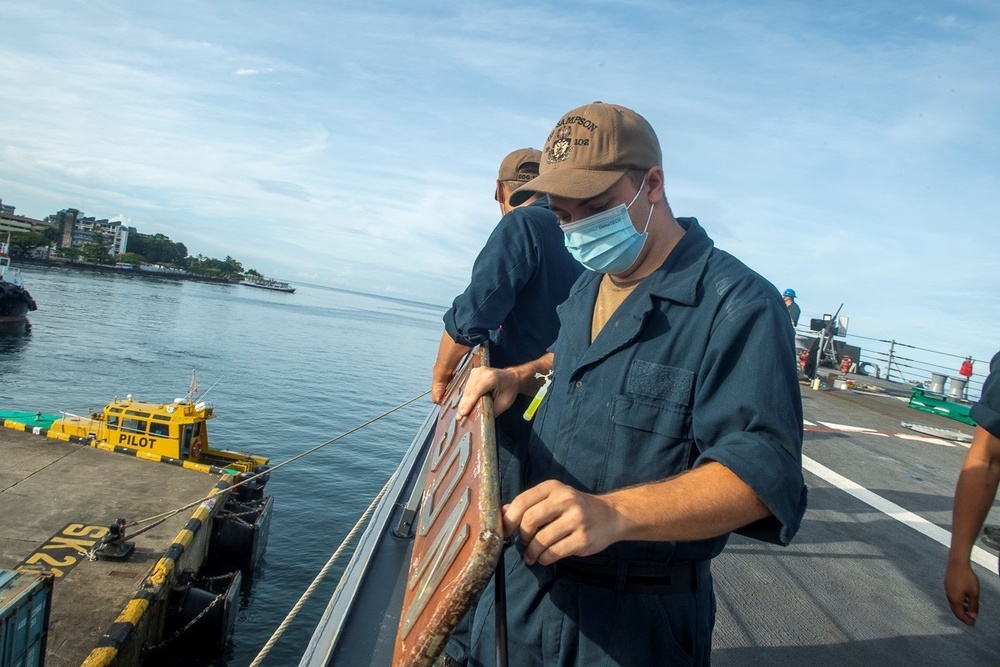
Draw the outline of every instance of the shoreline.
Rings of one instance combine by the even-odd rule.
[[[181,274],[165,272],[145,271],[138,269],[86,263],[64,260],[49,260],[21,257],[17,261],[18,266],[40,266],[54,268],[65,268],[105,273],[111,273],[173,279],[178,280],[190,280],[220,284],[229,284],[238,285],[243,278],[218,278],[191,273]]]

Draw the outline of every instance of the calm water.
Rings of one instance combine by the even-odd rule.
[[[427,390],[444,307],[302,285],[291,295],[235,285],[217,285],[157,278],[26,266],[24,283],[39,304],[27,333],[0,333],[0,408],[51,412],[97,410],[116,395],[132,394],[137,400],[164,401],[186,394],[195,369],[199,388],[215,406],[217,418],[210,422],[210,440],[215,446],[252,451],[280,462],[329,439]],[[232,645],[221,664],[237,667],[248,665],[390,475],[431,405],[426,398],[275,473],[267,487],[276,500],[265,560],[245,592]],[[346,561],[346,556],[324,582],[268,657],[267,665],[296,664]]]

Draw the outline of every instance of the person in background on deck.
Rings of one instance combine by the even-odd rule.
[[[966,625],[975,625],[979,609],[980,584],[971,564],[972,548],[996,495],[1000,476],[1000,351],[991,360],[989,375],[983,385],[980,400],[970,408],[970,416],[977,424],[972,443],[964,461],[957,483],[953,508],[952,536],[944,582],[946,595],[953,614]]]
[[[787,309],[793,328],[798,326],[799,317],[801,312],[800,308],[795,301],[796,295],[795,291],[792,289],[786,289],[783,294],[783,299]]]
[[[709,665],[716,606],[710,565],[733,531],[786,545],[799,528],[807,497],[801,468],[802,404],[790,348],[793,334],[780,295],[770,283],[715,245],[694,218],[674,218],[666,198],[659,141],[648,122],[629,108],[596,102],[568,112],[557,124],[544,145],[540,176],[514,193],[512,203],[541,192],[548,195],[571,252],[587,269],[559,309],[560,331],[551,352],[530,363],[502,369],[475,369],[456,411],[464,419],[482,395],[491,394],[500,413],[520,394],[533,394],[541,384],[535,373],[549,374],[548,393],[534,419],[524,467],[525,490],[503,508],[503,531],[515,541],[504,553],[510,665]],[[484,588],[473,619],[470,666],[494,664],[493,583]]]

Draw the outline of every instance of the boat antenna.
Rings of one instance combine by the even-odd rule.
[[[196,378],[196,371],[197,370],[193,369],[191,379],[189,391],[186,396],[189,401],[193,401],[195,394],[197,394],[198,390]]]
[[[195,394],[199,394],[199,392],[196,379],[195,370],[192,370],[192,375],[190,389],[186,397],[189,400],[193,402]],[[200,393],[199,398],[203,398],[226,376],[224,375],[217,380],[206,390]]]
[[[224,379],[225,375],[223,375],[217,380],[206,390],[202,393],[200,397],[203,398],[216,386],[217,386],[222,379]]]

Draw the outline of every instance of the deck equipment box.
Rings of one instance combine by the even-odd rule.
[[[927,391],[919,387],[912,387],[911,392],[911,397],[908,403],[910,408],[938,415],[970,425],[976,426],[976,422],[970,418],[970,405],[947,400],[943,395]]]

